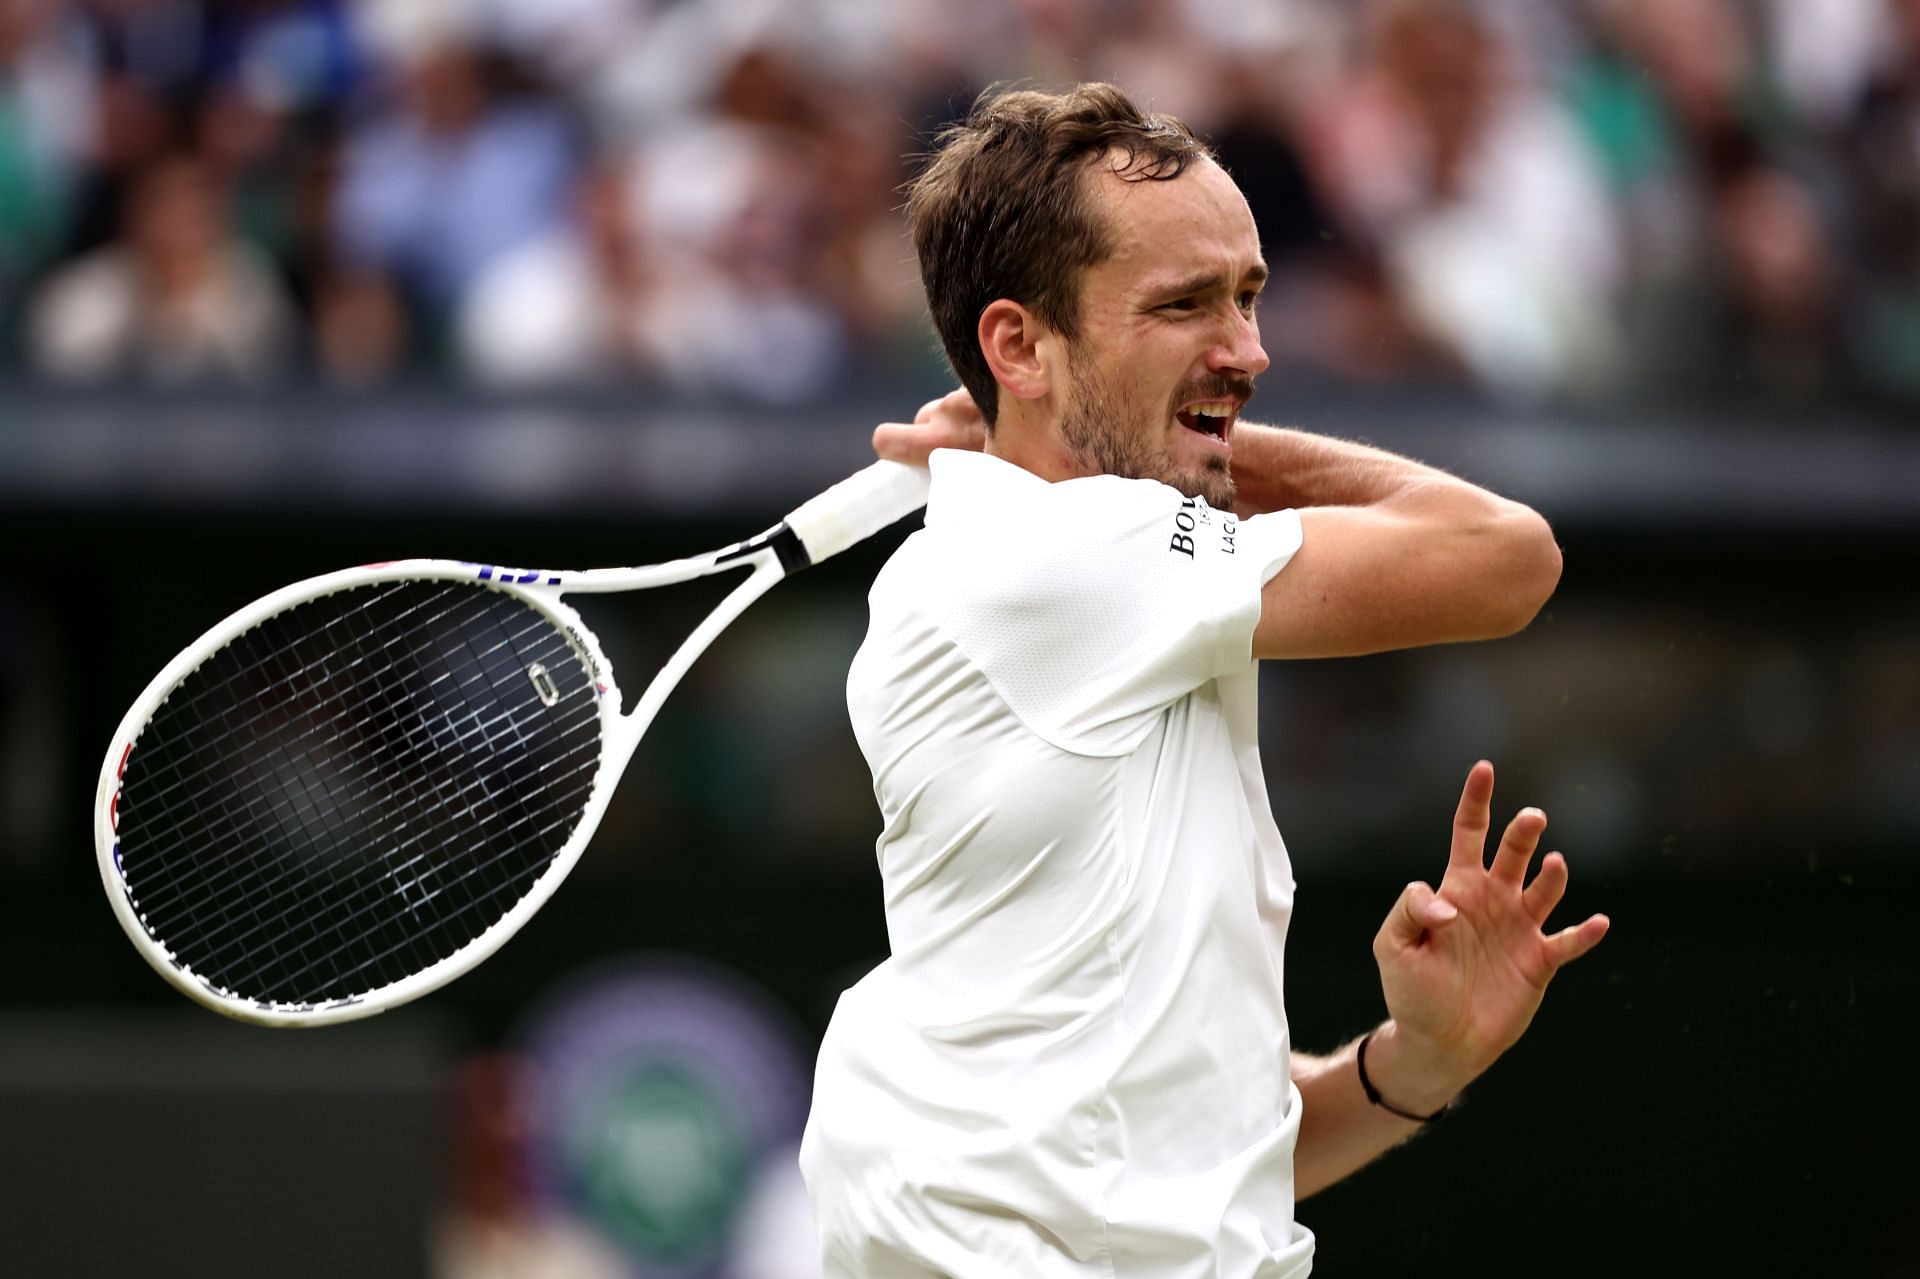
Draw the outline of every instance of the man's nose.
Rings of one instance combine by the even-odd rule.
[[[1209,354],[1206,367],[1215,372],[1237,371],[1250,376],[1257,376],[1268,368],[1270,361],[1260,341],[1257,322],[1254,318],[1236,311],[1228,322],[1231,328]]]

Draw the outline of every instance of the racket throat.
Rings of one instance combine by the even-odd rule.
[[[726,563],[755,554],[764,549],[772,549],[784,576],[789,576],[811,566],[813,561],[802,540],[789,524],[784,521],[774,527],[715,556],[715,563]]]

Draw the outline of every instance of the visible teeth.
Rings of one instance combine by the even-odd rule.
[[[1225,418],[1232,415],[1233,409],[1230,404],[1199,404],[1192,406],[1191,411],[1197,415],[1210,417]]]
[[[1224,439],[1228,427],[1227,414],[1201,411],[1200,406],[1194,406],[1180,411],[1176,416],[1183,425],[1192,430],[1216,438]]]

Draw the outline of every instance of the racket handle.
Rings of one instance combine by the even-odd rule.
[[[881,459],[800,505],[786,517],[785,523],[798,536],[813,564],[826,560],[926,505],[931,476],[927,468]]]

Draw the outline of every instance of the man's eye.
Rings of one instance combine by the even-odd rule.
[[[1190,297],[1180,299],[1164,304],[1163,309],[1183,311],[1191,311],[1198,308],[1198,300]]]
[[[1258,305],[1260,294],[1254,291],[1247,291],[1242,294],[1240,300],[1240,306],[1243,312],[1251,314]]]

